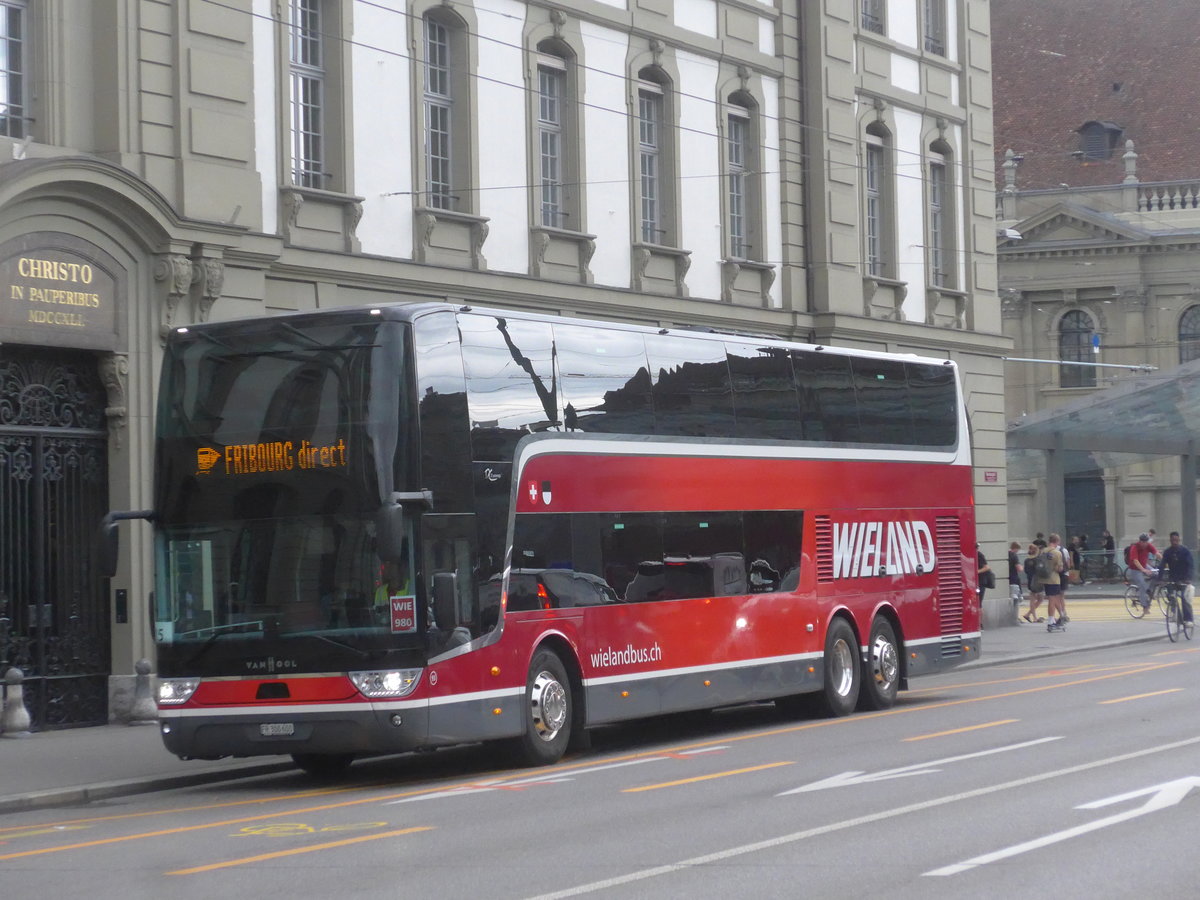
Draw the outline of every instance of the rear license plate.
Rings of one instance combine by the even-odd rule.
[[[295,732],[295,728],[294,723],[264,723],[260,725],[260,734],[263,736],[293,736]]]

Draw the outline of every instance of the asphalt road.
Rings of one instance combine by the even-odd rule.
[[[591,750],[547,769],[506,769],[486,747],[359,762],[342,784],[317,786],[294,773],[117,800],[84,808],[11,814],[0,820],[0,879],[5,895],[74,898],[352,897],[356,898],[741,897],[943,897],[1168,898],[1197,896],[1194,848],[1200,827],[1200,737],[1195,696],[1200,645],[1153,643],[967,671],[921,680],[893,710],[834,720],[789,720],[767,705],[598,732]]]

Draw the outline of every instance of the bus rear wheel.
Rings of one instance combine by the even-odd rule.
[[[570,741],[574,715],[571,685],[566,669],[558,655],[548,650],[540,650],[535,655],[531,664],[524,697],[524,732],[515,742],[514,750],[518,761],[525,765],[547,765],[557,762],[564,754]]]
[[[862,671],[857,643],[853,630],[844,618],[835,618],[830,623],[826,638],[823,660],[823,686],[816,699],[817,711],[822,715],[838,717],[848,715],[854,711],[859,697]]]
[[[315,778],[325,780],[337,778],[347,770],[355,758],[353,754],[317,754],[295,753],[292,758],[296,765],[308,775]]]
[[[900,676],[900,656],[893,626],[885,617],[877,616],[872,624],[866,657],[863,661],[862,685],[858,702],[859,708],[866,710],[883,710],[893,706],[898,692]]]

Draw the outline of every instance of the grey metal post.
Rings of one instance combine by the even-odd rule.
[[[1184,545],[1196,551],[1198,538],[1197,531],[1197,461],[1194,442],[1189,442],[1188,452],[1180,457],[1181,522],[1181,533]]]
[[[5,698],[2,716],[0,716],[0,738],[16,738],[29,736],[30,732],[31,718],[24,705],[23,692],[23,673],[21,669],[14,667],[8,669],[4,676],[5,686]]]
[[[1056,447],[1046,450],[1046,463],[1047,521],[1045,525],[1046,533],[1055,532],[1062,534],[1066,532],[1065,507],[1065,479],[1063,470],[1061,434],[1055,434],[1054,441]]]

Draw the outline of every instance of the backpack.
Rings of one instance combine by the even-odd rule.
[[[1034,564],[1035,574],[1039,581],[1046,581],[1058,572],[1061,562],[1056,564],[1055,557],[1059,555],[1053,551],[1046,550],[1039,554]]]
[[[1133,553],[1135,544],[1130,544],[1125,548],[1124,555],[1126,566],[1132,566],[1134,558]]]

